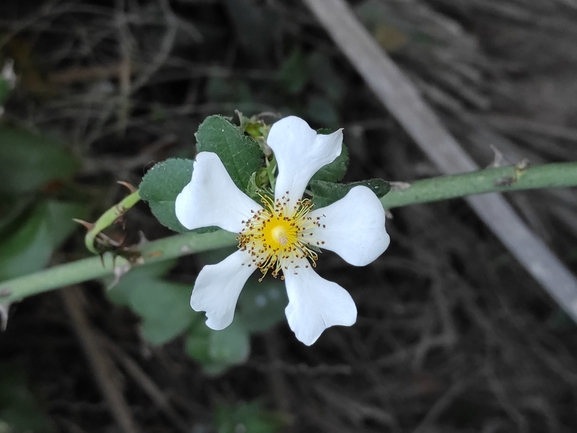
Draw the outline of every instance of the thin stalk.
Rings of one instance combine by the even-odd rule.
[[[520,165],[485,169],[461,174],[436,177],[399,185],[381,199],[384,208],[388,209],[415,204],[431,202],[487,193],[558,187],[566,187],[577,186],[577,163],[554,163],[527,167]]]

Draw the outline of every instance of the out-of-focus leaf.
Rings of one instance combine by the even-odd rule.
[[[277,76],[277,79],[282,87],[287,93],[295,95],[301,92],[309,81],[309,75],[305,59],[300,49],[295,49],[287,60],[283,64]]]
[[[280,429],[286,425],[288,420],[280,414],[264,410],[258,401],[238,404],[234,406],[230,405],[220,405],[215,412],[215,423],[218,433],[236,433],[240,431],[254,433],[275,433],[280,431]]]
[[[141,182],[139,188],[139,192],[142,199],[148,202],[152,212],[161,223],[172,230],[179,232],[184,232],[188,231],[178,220],[175,214],[175,201],[177,196],[190,181],[192,176],[193,164],[193,160],[173,158],[159,163],[154,166],[146,173]]]
[[[45,201],[37,205],[26,218],[11,224],[0,233],[0,280],[10,279],[39,270],[46,266],[54,250],[77,228],[77,224],[73,222],[72,218],[84,217],[85,209],[83,205],[54,201]]]
[[[335,69],[328,55],[319,51],[314,51],[307,57],[306,61],[311,80],[318,89],[322,90],[325,95],[334,103],[337,104],[341,102],[345,95],[346,89],[346,83],[340,74]]]
[[[39,189],[51,181],[65,179],[73,174],[78,166],[76,159],[65,150],[59,142],[48,138],[23,131],[5,127],[0,127],[0,195],[16,195],[30,192]]]
[[[210,329],[205,325],[203,320],[198,322],[190,330],[186,343],[186,350],[189,355],[199,363],[207,374],[213,375],[217,375],[223,372],[230,367],[243,363],[248,358],[250,351],[250,345],[249,334],[241,320],[236,317],[232,324],[228,327],[222,330],[216,331]]]
[[[355,6],[355,11],[362,21],[372,34],[381,47],[387,51],[393,53],[401,50],[409,43],[417,42],[430,44],[435,42],[433,37],[425,32],[419,27],[403,18],[402,14],[397,13],[384,2],[379,0],[366,0]]]
[[[232,124],[221,116],[214,116],[207,117],[200,126],[196,134],[197,144],[197,149],[199,152],[206,151],[216,153],[220,158],[232,179],[239,189],[246,191],[252,174],[258,170],[262,165],[263,157],[262,151],[256,141],[243,133],[241,129]]]
[[[324,125],[327,125],[335,127],[339,125],[339,116],[333,102],[323,96],[313,95],[308,99],[307,106],[307,113],[310,118]]]
[[[160,278],[174,265],[174,261],[165,261],[156,264],[134,268],[124,275],[120,279],[107,293],[110,298],[118,304],[127,306],[140,316],[142,320],[142,334],[145,339],[152,344],[157,345],[163,344],[173,339],[187,330],[199,314],[193,311],[189,304],[192,287],[186,284],[177,283],[166,281]]]
[[[42,411],[37,402],[34,396],[28,387],[25,375],[18,367],[7,363],[0,363],[0,432],[3,425],[8,427],[7,433],[21,433],[25,432],[34,433],[50,433],[56,431],[50,420]]]
[[[237,313],[242,322],[249,332],[256,332],[265,330],[286,319],[284,311],[288,303],[285,287],[283,283],[278,281],[266,280],[259,282],[255,278],[251,278],[245,285],[239,299],[239,309]]]
[[[252,99],[250,88],[247,82],[243,80],[224,79],[219,77],[211,77],[208,82],[206,91],[207,93],[207,98],[212,102],[226,102],[247,103],[252,101]]]
[[[269,55],[274,38],[272,35],[278,31],[279,26],[277,25],[279,18],[274,8],[270,8],[260,6],[252,0],[224,0],[224,5],[228,11],[233,25],[235,29],[236,37],[240,42],[246,53],[253,61],[266,62]],[[268,35],[264,39],[263,35]]]
[[[10,82],[4,78],[0,76],[0,106],[6,101],[10,94],[12,88]]]

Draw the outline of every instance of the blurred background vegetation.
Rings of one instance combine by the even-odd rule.
[[[40,295],[10,306],[0,305],[0,432],[217,432],[221,433],[328,432],[577,432],[577,328],[461,200],[397,209],[387,223],[393,245],[368,268],[352,269],[331,253],[323,253],[318,272],[348,289],[357,303],[360,317],[353,328],[331,328],[309,349],[295,340],[284,319],[285,293],[277,280],[249,284],[242,297],[237,321],[227,331],[211,332],[187,304],[196,273],[204,264],[220,260],[229,251],[217,251],[135,270],[116,281],[93,282]],[[206,116],[217,113],[234,118],[236,109],[245,114],[300,115],[316,127],[344,127],[351,160],[347,181],[378,177],[401,182],[440,174],[374,96],[302,2],[271,0],[2,0],[0,8],[0,281],[88,256],[83,244],[83,230],[71,218],[93,220],[129,193],[117,180],[137,185],[150,166],[171,156],[194,158],[194,132]],[[577,160],[577,4],[572,0],[367,0],[349,2],[381,47],[394,59],[470,155],[483,167],[492,163],[496,148],[508,164],[527,158],[532,164]],[[570,269],[577,266],[577,197],[574,190],[516,193],[508,197],[529,225]],[[171,235],[141,202],[107,235],[128,245]]]

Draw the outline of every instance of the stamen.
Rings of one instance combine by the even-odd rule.
[[[277,277],[282,272],[290,270],[297,274],[299,266],[293,264],[298,260],[306,259],[311,262],[314,268],[318,255],[310,245],[319,245],[325,243],[315,236],[321,227],[320,216],[314,219],[308,216],[314,205],[309,199],[298,200],[292,210],[287,208],[289,192],[280,199],[275,200],[267,195],[260,195],[264,208],[255,212],[249,220],[243,223],[245,227],[240,233],[238,239],[238,248],[249,253],[253,262],[263,274],[259,281],[270,271],[272,276]]]

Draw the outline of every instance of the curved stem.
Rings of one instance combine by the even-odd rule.
[[[137,203],[139,202],[141,198],[137,190],[126,197],[121,201],[109,209],[103,214],[97,220],[88,231],[85,237],[85,245],[89,251],[95,254],[99,254],[100,252],[98,248],[95,244],[100,233],[105,229],[112,225]],[[84,222],[77,220],[79,222],[84,224]]]
[[[139,249],[140,257],[134,265],[119,256],[115,262],[110,254],[104,256],[102,262],[99,256],[56,266],[28,275],[0,283],[0,304],[19,300],[31,295],[115,273],[120,275],[131,267],[160,261],[188,254],[235,245],[236,235],[221,230],[203,234],[189,233],[177,235],[145,244]],[[421,180],[408,184],[397,185],[395,189],[381,199],[385,209],[409,205],[462,197],[467,195],[541,188],[577,186],[577,163],[557,163],[531,167],[526,167],[521,165],[486,169],[457,175],[445,176]]]

